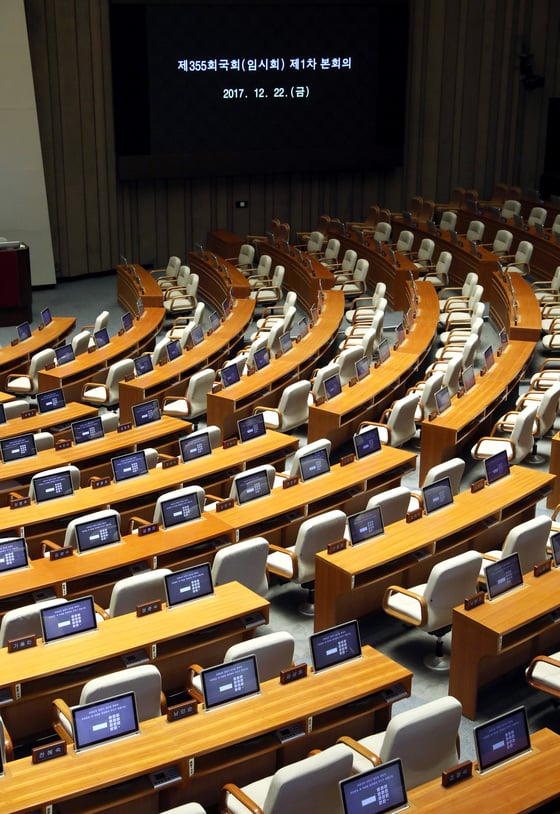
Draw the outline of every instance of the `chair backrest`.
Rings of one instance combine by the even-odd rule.
[[[189,440],[199,435],[203,434],[208,433],[212,449],[219,447],[221,445],[222,437],[222,433],[220,427],[213,425],[209,425],[204,428],[197,430],[193,432],[188,435]]]
[[[293,635],[286,631],[277,631],[237,643],[229,647],[224,657],[224,663],[253,654],[256,656],[259,680],[264,681],[278,677],[281,671],[288,668],[292,665],[295,647],[295,640]]]
[[[521,204],[518,200],[509,199],[505,200],[501,209],[501,217],[507,220],[511,218],[516,215],[519,215],[521,211]]]
[[[205,497],[204,489],[197,485],[193,485],[170,491],[158,496],[154,509],[153,520],[154,523],[163,524],[163,518],[162,503],[166,501],[188,496],[192,494],[197,496],[199,508],[201,513],[204,511]],[[193,437],[190,434],[189,438]]]
[[[452,397],[456,394],[460,387],[460,380],[463,363],[462,356],[459,354],[454,354],[448,361],[444,374],[442,382],[442,386],[447,386],[450,397]]]
[[[175,284],[178,287],[182,287],[186,288],[190,280],[191,276],[191,271],[189,265],[181,265],[177,273]]]
[[[473,364],[474,360],[480,341],[480,336],[476,333],[471,333],[463,346],[463,350],[461,356],[462,362],[461,362],[463,369]]]
[[[110,617],[114,617],[129,613],[135,612],[138,605],[160,599],[162,602],[166,602],[165,575],[171,573],[169,569],[161,568],[126,577],[116,582],[112,590],[108,612]]]
[[[485,225],[482,221],[476,220],[471,220],[467,229],[466,238],[468,241],[479,242],[482,240],[484,233]]]
[[[216,375],[214,369],[210,368],[199,371],[191,376],[187,389],[187,398],[190,404],[189,416],[196,416],[206,412],[207,404],[207,397],[212,388]]]
[[[281,417],[281,431],[285,432],[291,429],[307,422],[309,411],[308,399],[311,388],[310,382],[306,380],[301,380],[285,387],[282,393],[278,406]]]
[[[362,357],[363,353],[361,345],[351,346],[342,350],[338,356],[337,359],[340,369],[340,374],[341,384],[343,385],[347,384],[350,380],[356,377],[355,363]]]
[[[329,458],[331,453],[332,445],[331,441],[325,438],[323,438],[306,444],[300,447],[293,455],[288,471],[288,476],[295,476],[300,474],[300,461],[302,457],[312,452],[315,452],[321,449],[325,449]]]
[[[390,446],[399,446],[414,437],[416,431],[415,418],[415,413],[418,402],[418,395],[414,393],[409,393],[396,401],[393,405],[387,423],[391,432]]]
[[[110,517],[115,517],[120,532],[121,523],[120,514],[114,509],[106,509],[87,514],[73,519],[68,523],[65,534],[63,546],[68,547],[77,548],[77,537],[76,526],[85,523],[93,522]]]
[[[377,223],[374,234],[374,239],[382,243],[388,242],[390,240],[392,228],[390,223],[382,221]]]
[[[9,610],[3,615],[0,625],[0,647],[7,647],[9,640],[30,636],[34,634],[39,638],[42,636],[42,630],[40,618],[40,609],[56,605],[67,600],[57,597],[43,602],[23,606]]]
[[[298,563],[298,572],[297,581],[301,584],[313,580],[315,571],[315,554],[326,549],[328,544],[344,538],[347,517],[341,510],[335,509],[312,517],[303,521],[298,530],[294,550]]]
[[[6,420],[9,420],[18,417],[20,417],[22,413],[28,410],[30,405],[28,401],[24,399],[15,399],[4,404],[4,409]]]
[[[144,721],[161,715],[161,704],[162,682],[161,675],[157,667],[152,664],[142,664],[97,677],[89,681],[83,686],[80,697],[79,705],[100,701],[124,693],[134,691],[139,721]]]
[[[98,314],[95,320],[94,327],[94,332],[108,327],[110,314],[108,310],[104,310]]]
[[[493,252],[497,254],[503,254],[509,252],[513,238],[512,233],[504,229],[497,230],[492,247]]]
[[[404,230],[400,232],[395,248],[397,252],[411,252],[414,240],[414,234],[408,230]]]
[[[452,696],[446,696],[395,715],[388,725],[380,752],[382,763],[397,757],[401,759],[406,788],[411,788],[438,777],[444,769],[455,764],[458,758],[457,741],[462,711],[461,703]]]
[[[431,467],[428,471],[421,486],[425,486],[435,482],[445,477],[449,477],[453,495],[457,495],[460,490],[461,479],[463,475],[465,467],[465,462],[462,458],[456,457]]]
[[[482,564],[482,555],[475,551],[467,551],[447,559],[434,565],[431,571],[423,594],[428,610],[427,630],[435,630],[451,624],[453,608],[462,603],[465,598],[475,593],[477,582]]]
[[[238,267],[247,266],[252,266],[255,252],[255,246],[246,243],[241,246],[239,251],[237,263]]]
[[[285,266],[277,264],[274,269],[271,281],[271,285],[275,287],[282,288],[284,278],[285,274]]]
[[[426,380],[424,386],[420,394],[420,401],[423,406],[423,412],[425,419],[436,409],[435,394],[441,387],[442,385],[444,373],[441,371],[434,371]]]
[[[518,463],[524,459],[532,449],[533,445],[533,423],[537,412],[538,404],[530,404],[520,411],[516,418],[511,434],[511,439],[514,443],[515,447],[513,463]]]
[[[433,240],[429,238],[425,238],[421,241],[417,256],[418,261],[430,261],[432,257],[435,246],[435,244]]]
[[[181,265],[181,259],[177,256],[170,256],[168,260],[167,265],[165,271],[166,276],[176,276]]]
[[[327,259],[335,260],[338,258],[338,254],[340,250],[340,241],[335,238],[330,238],[325,249],[324,258]]]
[[[469,308],[473,309],[481,300],[483,292],[484,291],[483,286],[477,283],[474,287],[469,297]]]
[[[100,415],[104,433],[115,431],[117,429],[119,422],[119,417],[118,413],[112,412],[106,412]]]
[[[442,251],[439,255],[438,260],[436,264],[435,272],[441,274],[447,274],[449,271],[451,263],[453,258],[451,253],[447,251]]]
[[[33,475],[30,482],[28,494],[31,500],[35,500],[35,482],[37,478],[41,478],[45,476],[58,474],[65,472],[69,472],[71,477],[72,487],[74,491],[80,488],[80,472],[77,466],[73,465],[68,465],[66,466],[54,468],[42,471]]]
[[[269,277],[272,264],[272,260],[270,255],[264,254],[260,256],[258,264],[256,268],[255,274],[260,276]]]
[[[386,526],[405,518],[409,507],[410,497],[410,490],[402,486],[398,486],[375,495],[370,498],[367,504],[367,509],[371,509],[377,507],[381,508],[383,523]]]
[[[519,242],[517,249],[515,254],[514,263],[528,263],[531,259],[534,247],[530,241],[523,240]]]
[[[108,399],[111,400],[116,397],[118,398],[118,385],[124,378],[134,373],[134,363],[132,359],[122,359],[113,363],[108,370],[107,377],[105,384],[108,389]]]
[[[28,373],[33,383],[35,389],[37,386],[38,372],[43,369],[48,365],[54,362],[56,357],[54,349],[46,348],[31,356]]]
[[[315,230],[310,235],[307,244],[306,250],[310,253],[315,253],[321,251],[324,242],[325,236],[321,231]]]
[[[470,297],[474,291],[475,287],[478,283],[478,274],[475,272],[470,272],[466,275],[461,291],[461,295],[466,297]]]
[[[333,803],[340,800],[339,782],[351,774],[352,764],[352,752],[340,743],[314,754],[278,769],[272,778],[263,805],[263,814],[309,814],[310,800],[315,810],[323,812],[340,811],[340,803]]]
[[[212,578],[214,586],[233,581],[237,581],[256,593],[264,595],[269,587],[266,576],[266,562],[269,549],[267,540],[262,537],[256,537],[221,548],[217,551],[212,566]]]
[[[340,272],[353,272],[356,265],[357,259],[357,252],[352,249],[347,249],[344,254],[341,264]]]
[[[374,292],[372,296],[372,308],[378,308],[381,300],[385,299],[386,291],[386,284],[383,282],[378,282],[375,287]]]
[[[457,214],[452,211],[445,211],[442,215],[440,221],[439,226],[442,231],[446,230],[447,231],[454,230],[456,226],[457,220]]]
[[[54,438],[53,434],[47,431],[43,431],[34,434],[34,439],[35,447],[38,452],[40,451],[54,448]]]
[[[556,418],[558,411],[560,395],[560,382],[556,382],[543,393],[542,398],[538,404],[537,412],[536,414],[539,419],[539,425],[534,437],[542,438],[552,427]]]
[[[532,208],[528,217],[527,222],[529,226],[538,224],[544,226],[546,221],[547,215],[547,211],[545,208],[536,206]]]
[[[326,378],[336,374],[340,374],[340,368],[338,363],[332,361],[323,367],[318,369],[317,370],[313,379],[311,391],[315,397],[320,397],[324,395],[323,390],[323,383]]]
[[[547,543],[551,528],[552,522],[550,517],[543,515],[539,515],[531,519],[517,525],[508,532],[502,548],[502,558],[515,552],[519,554],[521,570],[524,574],[532,571],[534,566],[547,560]]]

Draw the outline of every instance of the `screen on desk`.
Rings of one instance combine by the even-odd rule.
[[[355,453],[358,460],[378,451],[381,449],[381,443],[379,435],[379,431],[377,427],[371,427],[363,431],[354,435],[353,438]]]
[[[235,363],[224,366],[222,369],[221,372],[221,377],[224,388],[226,388],[240,381],[240,376],[239,371],[237,365]]]
[[[268,365],[270,361],[268,350],[265,346],[256,350],[253,355],[254,365],[256,370],[258,371],[262,369]]]
[[[378,358],[380,363],[386,362],[390,357],[390,352],[389,343],[387,339],[383,339],[378,346]]]
[[[485,568],[485,573],[488,595],[490,600],[494,599],[522,585],[523,581],[519,556],[518,551],[514,553],[502,558],[498,561],[489,563]]]
[[[323,385],[326,399],[328,401],[332,399],[341,394],[342,390],[340,375],[336,373],[324,379]]]
[[[330,471],[330,466],[328,453],[325,448],[322,448],[308,453],[300,458],[299,464],[301,477],[301,481],[307,481],[313,478],[326,473]]]
[[[187,436],[180,439],[179,442],[182,459],[184,463],[212,454],[212,447],[208,431],[201,431],[191,436]]]
[[[340,781],[339,785],[343,803],[344,814],[367,814],[371,812],[377,814],[395,814],[408,808],[408,801],[401,760],[397,758]]]
[[[71,427],[75,445],[103,438],[104,436],[104,430],[102,420],[100,416],[96,416],[71,423]]]
[[[242,443],[266,435],[266,428],[263,413],[257,413],[237,421],[239,437]]]
[[[161,509],[164,528],[168,529],[201,517],[201,512],[198,495],[197,493],[188,493],[161,501]]]
[[[527,715],[525,707],[521,706],[513,710],[496,717],[474,728],[475,745],[479,771],[481,772],[487,771],[530,751],[531,747]]]
[[[42,392],[37,394],[37,401],[39,412],[42,414],[58,409],[64,408],[66,405],[64,394],[62,388],[56,388],[49,391]]]
[[[372,508],[364,510],[348,517],[348,525],[351,544],[355,545],[375,537],[384,533],[384,527],[381,507],[377,506]]]
[[[560,567],[560,532],[555,532],[550,536],[549,540],[549,544],[552,551],[552,556],[555,567]]]
[[[198,325],[194,325],[191,331],[189,339],[190,339],[190,344],[194,347],[202,343],[204,339],[204,332],[202,326]]]
[[[462,373],[462,379],[463,387],[467,393],[475,384],[475,379],[474,370],[472,365],[467,365],[464,369]]]
[[[118,170],[122,178],[146,178],[238,174],[241,166],[245,173],[269,173],[270,157],[274,153],[274,172],[358,170],[375,167],[386,169],[399,165],[402,159],[407,72],[408,3],[400,0],[348,0],[344,7],[344,39],[340,40],[340,3],[324,0],[320,5],[304,0],[288,5],[278,26],[278,5],[270,1],[162,3],[142,0],[133,4],[113,0],[110,7],[114,112]],[[326,105],[337,112],[327,141],[315,124],[323,120]],[[174,127],[167,126],[168,110],[174,110]],[[130,66],[130,42],[134,42],[134,69]],[[185,42],[184,32],[197,32]],[[350,133],[342,124],[352,120]],[[260,135],[267,132],[266,146]],[[194,121],[204,125],[193,129]],[[367,30],[367,46],[362,35]]]
[[[18,338],[20,342],[27,340],[31,337],[31,328],[29,322],[24,322],[19,324],[16,329]]]
[[[289,331],[288,331],[281,334],[279,338],[280,348],[283,355],[292,349],[292,339]]]
[[[507,476],[510,472],[509,462],[506,450],[501,450],[501,451],[485,459],[484,461],[487,483],[490,485],[494,483],[502,478]]]
[[[139,724],[134,691],[102,700],[71,708],[75,747],[76,752],[139,733]]]
[[[443,413],[451,407],[451,401],[449,391],[447,386],[444,386],[435,392],[435,399],[437,411],[440,416]]]
[[[507,347],[508,343],[508,338],[505,329],[502,329],[499,334],[500,340],[500,345],[502,352]]]
[[[84,597],[71,600],[39,609],[43,638],[45,644],[75,635],[92,631],[97,629],[97,624],[93,596]]]
[[[75,356],[73,348],[71,344],[65,344],[55,349],[55,354],[57,365],[61,366],[67,363],[71,362],[75,360]]]
[[[157,399],[154,399],[137,405],[133,405],[132,410],[135,427],[139,427],[161,420],[161,413],[159,403]]]
[[[309,333],[309,328],[308,321],[306,317],[302,317],[298,322],[298,332],[299,336],[303,339]]]
[[[494,362],[494,355],[492,346],[488,346],[484,351],[484,355],[485,367],[487,371],[493,366]]]
[[[363,356],[355,362],[356,377],[358,381],[362,381],[366,377],[369,375],[370,369],[370,365],[369,360],[367,356]]]
[[[133,326],[133,318],[131,312],[125,312],[121,317],[122,328],[123,328],[125,332],[130,330]]]
[[[36,455],[37,452],[33,433],[28,433],[19,436],[15,436],[0,440],[0,446],[3,463],[9,463],[10,461],[19,460]]]
[[[165,584],[167,601],[168,607],[175,607],[191,600],[214,594],[210,567],[209,563],[202,563],[191,567],[165,575]]]
[[[140,318],[143,314],[145,309],[144,303],[141,297],[138,297],[136,301],[136,303],[137,313]]]
[[[26,543],[24,537],[16,537],[12,538],[4,538],[0,539],[0,573],[10,572],[19,569],[28,567],[28,555]]]
[[[399,323],[395,329],[396,335],[396,341],[399,346],[405,341],[406,336],[403,323]]]
[[[222,307],[224,318],[226,319],[228,318],[231,312],[231,303],[228,297],[223,300]]]
[[[182,351],[180,341],[178,339],[169,341],[166,346],[167,357],[170,362],[178,358],[182,355]]]
[[[147,474],[148,470],[145,451],[144,450],[126,454],[112,458],[111,461],[115,481],[119,482],[142,475]]]
[[[51,312],[49,307],[47,307],[41,310],[41,321],[44,326],[45,326],[49,325],[52,321],[52,317]]]
[[[270,494],[270,485],[266,468],[249,474],[240,476],[235,479],[235,486],[237,494],[238,503],[241,505],[258,498],[266,496]]]
[[[97,348],[102,348],[109,344],[110,340],[107,328],[101,328],[93,334],[95,342]]]
[[[310,643],[313,668],[315,672],[361,657],[361,644],[357,620],[353,620],[310,635]]]
[[[75,527],[76,541],[78,552],[82,553],[120,542],[121,540],[118,520],[115,515],[109,515],[81,523],[77,523]]]
[[[204,705],[207,710],[256,694],[260,692],[256,658],[253,654],[249,656],[202,670],[201,675]]]
[[[70,471],[66,470],[48,475],[39,475],[32,478],[33,486],[36,502],[39,503],[58,498],[73,495],[73,488],[71,475]]]
[[[220,318],[217,311],[212,311],[209,316],[209,321],[210,327],[214,332],[219,328],[220,324]]]
[[[146,353],[134,359],[134,363],[136,375],[140,376],[153,370],[153,366],[152,359],[150,354]]]
[[[425,511],[429,514],[453,503],[453,494],[449,477],[445,477],[422,488],[423,500]]]

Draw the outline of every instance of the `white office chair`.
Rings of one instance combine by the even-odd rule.
[[[110,517],[115,517],[119,531],[121,527],[121,520],[119,512],[114,509],[109,508],[94,512],[71,519],[68,523],[65,534],[63,545],[65,547],[77,548],[77,535],[76,526],[86,523],[93,522]]]
[[[538,301],[541,308],[546,304],[557,302],[560,298],[560,265],[557,265],[551,281],[536,281],[531,284],[535,297]],[[558,314],[560,317],[560,310]]]
[[[509,199],[505,200],[501,209],[501,216],[504,220],[508,220],[512,218],[516,215],[520,215],[521,211],[521,204],[518,200]]]
[[[8,392],[24,396],[35,396],[38,391],[38,375],[39,371],[44,369],[47,365],[54,364],[55,360],[55,350],[47,348],[37,352],[31,357],[27,374],[19,373],[9,374],[7,378],[5,388]]]
[[[215,371],[210,367],[193,374],[189,380],[184,396],[165,396],[162,407],[162,413],[187,420],[195,419],[206,413],[208,393],[212,391],[212,387],[216,376]]]
[[[465,237],[466,237],[467,241],[471,241],[477,243],[481,243],[484,233],[485,229],[485,225],[482,221],[476,220],[471,220],[468,227]]]
[[[414,393],[409,393],[394,402],[392,406],[384,412],[381,422],[363,422],[362,425],[377,426],[381,443],[395,447],[399,447],[415,437],[417,430],[415,420],[415,416],[418,403],[418,396]]]
[[[447,251],[442,251],[439,256],[435,266],[424,266],[419,275],[419,279],[429,282],[437,289],[442,289],[448,285],[449,277],[449,271],[453,257],[451,253]]]
[[[503,255],[500,259],[503,268],[509,272],[518,273],[526,277],[530,272],[530,263],[534,248],[533,244],[529,241],[523,240],[518,245],[518,247],[514,255]],[[503,261],[510,261],[506,263]]]
[[[169,256],[166,267],[152,270],[151,272],[159,286],[163,289],[174,286],[181,264],[181,259],[177,256]]]
[[[539,225],[544,227],[546,221],[547,215],[547,211],[544,207],[536,206],[531,209],[531,210],[529,215],[527,219],[527,225],[530,226]]]
[[[243,541],[234,543],[233,545],[220,548],[216,553],[212,565],[212,579],[214,585],[220,585],[232,581],[236,581],[263,597],[268,589],[268,583],[266,571],[267,558],[269,545],[267,540],[262,537],[256,537]]]
[[[171,573],[170,569],[160,568],[143,572],[118,580],[113,587],[107,612],[110,618],[134,612],[139,605],[157,600],[166,601],[165,575]]]
[[[255,251],[255,247],[249,243],[243,243],[241,246],[237,257],[226,258],[227,261],[235,264],[238,269],[242,270],[253,266]]]
[[[355,322],[367,322],[371,320],[375,311],[379,309],[381,301],[385,300],[386,288],[386,283],[378,282],[371,297],[366,296],[357,298],[351,303],[349,308],[345,313],[345,318],[351,325]]]
[[[277,408],[256,405],[253,413],[262,413],[266,427],[281,432],[288,432],[308,422],[309,408],[308,402],[311,386],[310,381],[302,380],[286,386],[283,390]]]
[[[516,416],[509,436],[501,437],[497,434],[501,431],[501,426],[498,421],[492,431],[491,435],[480,438],[471,450],[472,457],[478,460],[482,460],[505,449],[510,463],[517,464],[524,460],[533,449],[533,427],[538,405],[534,403],[526,406]]]
[[[480,579],[485,581],[485,569],[491,562],[495,562],[516,552],[519,554],[521,570],[524,575],[532,571],[534,566],[544,562],[547,558],[547,544],[552,525],[552,521],[550,517],[543,515],[538,515],[533,518],[517,525],[508,532],[501,550],[491,550],[484,553],[480,573]]]
[[[537,452],[538,441],[547,435],[552,429],[559,411],[560,401],[560,381],[554,383],[544,391],[528,391],[517,400],[514,410],[503,415],[499,420],[502,430],[511,432],[518,413],[527,405],[536,404],[537,408],[533,430],[533,450],[526,459],[528,463],[537,464],[543,463],[545,458]]]
[[[254,299],[257,306],[270,306],[280,302],[283,296],[283,291],[282,287],[286,268],[282,265],[276,265],[272,278],[253,277],[249,277],[249,282],[251,286],[251,290],[249,294],[249,298]]]
[[[481,244],[486,248],[490,249],[493,253],[499,257],[507,254],[510,250],[513,239],[513,235],[509,230],[503,229],[499,229],[496,234],[493,242],[488,244]]]
[[[457,214],[453,211],[448,210],[443,212],[439,223],[439,227],[441,231],[450,231],[455,230],[457,222]]]
[[[198,301],[197,297],[199,282],[199,274],[192,272],[188,282],[185,286],[179,286],[170,288],[165,291],[165,298],[163,302],[163,306],[166,311],[166,315],[173,317],[178,314],[189,313],[195,311]]]
[[[134,363],[132,359],[122,359],[113,363],[107,370],[105,382],[99,381],[91,381],[84,384],[82,388],[81,401],[109,409],[116,408],[119,402],[119,383],[127,377],[133,375],[134,371]]]

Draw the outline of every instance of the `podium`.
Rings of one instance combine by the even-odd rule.
[[[0,288],[2,295],[0,302],[0,326],[16,325],[24,321],[32,321],[32,293],[29,254],[29,248],[21,243],[19,248],[3,248],[0,241]]]

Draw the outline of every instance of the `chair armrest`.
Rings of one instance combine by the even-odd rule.
[[[256,803],[236,785],[232,783],[228,783],[223,787],[221,796],[220,809],[221,814],[228,814],[229,810],[227,804],[227,799],[229,793],[244,806],[252,814],[263,814],[262,808]]]
[[[281,553],[287,556],[291,559],[292,566],[293,578],[296,578],[298,574],[298,561],[295,552],[286,549],[281,546],[269,543],[269,551],[274,552]],[[274,569],[270,569],[267,563],[267,572],[269,569],[272,573],[276,573]]]
[[[512,410],[507,413],[509,420],[506,424],[503,419],[505,417],[502,417],[496,421],[491,431],[490,435],[493,436],[500,432],[507,432],[507,424],[511,424],[513,419],[514,422],[516,417],[520,411],[516,410]]]
[[[16,379],[22,378],[26,378],[30,383],[32,380],[30,376],[24,373],[11,373],[13,374],[8,374],[7,381],[6,379],[6,384],[8,384],[12,381]]]
[[[47,539],[41,540],[42,553],[44,557],[50,551],[54,551],[62,549],[62,545]]]
[[[539,655],[534,657],[526,670],[526,680],[535,688],[541,690],[558,697],[560,696],[560,692],[548,683],[545,683],[533,677],[533,672],[539,663],[544,663],[559,668],[559,679],[560,677],[560,661],[545,655]]]
[[[191,415],[190,414],[191,410],[191,403],[189,399],[185,396],[181,397],[182,396],[165,396],[163,401],[162,408],[164,412],[166,405],[183,399],[186,404],[187,410],[187,414]]]
[[[205,505],[206,505],[218,502],[218,503],[224,500],[224,498],[220,496],[213,495],[209,493],[205,493]]]
[[[253,409],[253,415],[266,412],[270,412],[275,413],[281,420],[282,414],[278,409],[271,406],[269,407],[261,405],[256,405]]]
[[[372,296],[360,296],[353,299],[348,306],[348,310],[355,310],[360,307],[359,303],[361,302],[365,303],[363,307],[368,307],[373,308],[372,303]]]
[[[514,457],[515,453],[515,442],[509,438],[498,439],[494,436],[482,436],[477,442],[473,451],[473,455],[477,460],[481,460],[483,458],[477,456],[478,451],[482,443],[486,441],[494,441],[499,440],[503,443],[509,444],[511,448],[511,456],[510,461]]]
[[[377,766],[381,764],[381,758],[358,741],[349,736],[342,736],[337,739],[337,743],[342,743],[352,750],[356,752],[371,762],[373,766]]]
[[[446,299],[444,310],[446,312],[452,310],[453,303],[455,303],[462,308],[464,303],[468,303],[470,297],[464,296],[453,296]]]
[[[451,295],[447,292],[461,292],[463,287],[459,287],[447,286],[440,291],[440,296],[443,297],[448,297]],[[455,296],[462,296],[459,294]]]
[[[128,533],[132,533],[133,530],[138,526],[149,525],[150,521],[146,520],[139,516],[132,516],[129,520],[129,526]]]
[[[400,586],[389,586],[385,591],[382,604],[384,610],[397,618],[407,623],[416,626],[423,626],[427,624],[427,604],[423,596]],[[387,607],[388,600],[392,595],[397,593],[404,595],[414,600],[419,604],[421,617],[419,622],[411,618],[411,617],[392,608],[389,610]]]
[[[111,617],[110,616],[106,609],[105,609],[96,603],[94,603],[94,608],[96,615],[98,615],[101,619],[105,621],[109,619]]]
[[[279,287],[275,286],[268,286],[264,285],[262,286],[256,286],[256,302],[258,303],[260,299],[266,299],[263,295],[267,292],[272,292],[279,301],[282,297],[282,291]]]
[[[68,744],[72,744],[74,741],[73,735],[65,727],[61,720],[62,716],[67,720],[70,727],[71,725],[72,717],[69,705],[62,699],[57,698],[52,701],[52,724],[56,734]]]
[[[8,761],[13,760],[14,756],[13,746],[13,742],[11,736],[8,731],[7,727],[4,724],[4,743],[6,759]]]
[[[24,497],[25,496],[20,493],[14,491],[10,491],[8,494],[10,500],[20,500],[24,498]]]
[[[109,391],[107,386],[105,383],[93,382],[86,382],[82,388],[82,392],[81,397],[83,398],[88,388],[96,388],[101,387],[104,391],[107,398]]]
[[[185,688],[197,701],[201,702],[202,698],[194,686],[193,688],[192,681],[193,677],[200,674],[204,668],[200,665],[195,663],[187,667],[186,679]]]

